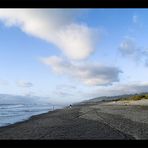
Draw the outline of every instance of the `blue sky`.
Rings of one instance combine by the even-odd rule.
[[[51,100],[57,102],[75,102],[104,95],[119,95],[125,93],[134,93],[148,91],[148,45],[147,41],[148,35],[148,21],[147,17],[148,11],[147,9],[0,9],[0,91],[1,94],[28,95],[47,97]]]

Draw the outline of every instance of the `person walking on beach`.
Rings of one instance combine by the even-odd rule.
[[[71,103],[69,107],[72,108],[72,107]]]

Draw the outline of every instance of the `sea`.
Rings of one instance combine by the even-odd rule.
[[[48,111],[52,111],[53,110],[62,108],[63,106],[54,105],[54,106],[50,104],[0,104],[0,127],[9,126],[7,125],[13,124],[17,122],[23,121],[28,119],[32,116],[37,115],[48,112]]]

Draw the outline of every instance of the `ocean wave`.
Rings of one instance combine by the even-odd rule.
[[[19,122],[25,120],[26,120],[31,117],[31,116],[40,114],[45,113],[52,110],[53,106],[48,105],[50,104],[44,105],[35,105],[29,104],[31,105],[17,104],[0,104],[0,127],[5,126],[7,126],[9,124],[13,124],[17,122]],[[55,109],[62,108],[59,106],[54,106]]]

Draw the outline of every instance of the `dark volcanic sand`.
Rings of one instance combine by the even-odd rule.
[[[102,118],[98,118],[102,116],[102,115],[111,121],[110,118],[113,120],[115,117],[115,124],[117,121],[117,116],[110,115],[105,113],[104,112],[104,116],[102,112],[99,113],[99,109],[92,109],[89,105],[85,105],[86,111],[85,110],[82,112],[83,105],[81,106],[74,106],[71,108],[66,108],[57,110],[40,115],[35,116],[28,120],[23,122],[18,123],[5,127],[1,127],[0,130],[0,139],[54,139],[79,140],[84,139],[82,140],[89,139],[87,140],[102,139],[135,139],[135,136],[131,136],[133,135],[129,133],[127,133],[119,129],[121,128],[116,128],[106,120],[102,120]],[[94,120],[90,119],[87,115],[93,117],[94,114]],[[125,125],[126,127],[126,118],[125,121]],[[121,117],[119,117],[119,120],[121,120]],[[90,110],[86,110],[89,109],[90,107]]]

